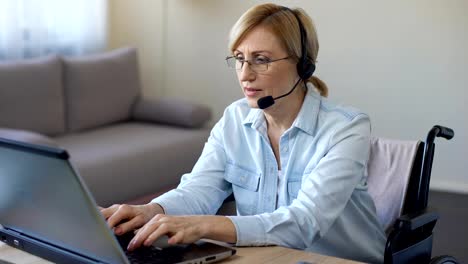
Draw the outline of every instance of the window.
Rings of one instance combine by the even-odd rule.
[[[0,0],[0,60],[36,57],[51,53],[56,53],[66,55],[77,55],[96,52],[105,48],[107,37],[107,0],[83,0],[75,1],[53,0]]]

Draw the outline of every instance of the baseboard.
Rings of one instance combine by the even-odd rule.
[[[449,192],[453,193],[468,194],[468,183],[463,183],[452,181],[439,181],[432,179],[430,183],[430,190],[439,191]]]

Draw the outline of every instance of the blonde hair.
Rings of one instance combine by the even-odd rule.
[[[308,59],[315,64],[319,49],[319,45],[316,31],[311,18],[306,14],[304,10],[299,8],[291,9],[270,3],[255,6],[246,11],[233,26],[230,32],[229,41],[229,50],[233,52],[249,32],[254,28],[259,25],[265,26],[269,29],[276,35],[287,52],[294,60],[298,61],[301,56],[301,35],[299,26],[295,13],[302,23],[307,36],[307,51]],[[321,95],[326,97],[328,94],[328,88],[326,84],[316,76],[311,76],[306,82],[311,82]]]

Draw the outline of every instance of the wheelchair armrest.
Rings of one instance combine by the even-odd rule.
[[[440,215],[436,212],[432,210],[424,210],[419,212],[407,214],[400,217],[395,221],[394,228],[406,231],[413,231],[417,229],[418,228],[425,226],[429,224],[434,224],[434,222],[438,220],[439,216]]]

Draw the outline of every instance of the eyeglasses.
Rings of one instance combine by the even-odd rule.
[[[280,58],[280,59],[271,60],[267,58],[259,57],[255,58],[251,60],[245,60],[244,58],[233,56],[228,56],[227,58],[226,56],[226,61],[229,68],[232,68],[237,70],[241,70],[243,66],[246,61],[249,65],[252,71],[257,73],[267,71],[270,63],[282,60],[288,59],[289,57]]]

